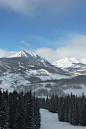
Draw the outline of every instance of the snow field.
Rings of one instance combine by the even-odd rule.
[[[62,75],[61,74],[49,73],[47,70],[43,69],[36,70],[28,69],[30,70],[26,72],[28,78],[29,77],[35,76],[41,79],[42,81],[55,79],[59,79],[72,78],[72,76]]]
[[[2,77],[1,75],[0,80],[2,80],[2,83],[0,84],[0,88],[4,88],[2,89],[7,90],[8,88],[8,90],[12,89],[11,86],[14,86],[15,87],[19,85],[25,85],[31,83],[29,81],[25,80],[26,79],[19,74],[14,73],[10,73],[6,72],[4,77],[3,75]],[[15,84],[15,82],[16,82],[16,83]]]
[[[76,126],[69,124],[71,123],[64,122],[60,122],[58,119],[58,117],[56,113],[52,113],[45,109],[40,109],[41,117],[41,128],[39,129],[86,129],[86,127],[82,126]]]

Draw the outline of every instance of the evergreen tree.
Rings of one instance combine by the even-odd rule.
[[[50,110],[50,101],[48,97],[48,95],[45,101],[45,108],[49,110]]]
[[[65,122],[69,122],[69,113],[70,101],[69,95],[65,97],[65,105],[64,116],[64,120]]]
[[[73,108],[72,119],[72,124],[74,125],[78,125],[79,124],[78,111],[77,103],[76,102]]]
[[[86,103],[84,101],[80,112],[80,124],[84,126],[86,126]]]
[[[55,111],[57,114],[58,110],[58,106],[59,100],[58,95],[55,95],[54,100],[55,98]]]
[[[27,104],[26,113],[26,125],[27,125],[26,129],[30,129],[34,126],[36,125],[33,125],[33,104],[31,91],[30,90],[29,99]]]
[[[69,115],[69,121],[72,125],[73,124],[72,119],[73,113],[74,101],[74,94],[73,96],[71,92],[70,102]]]
[[[52,97],[51,95],[50,103],[50,107],[49,111],[55,113],[56,112],[55,103],[54,94]]]
[[[24,117],[25,113],[24,107],[23,98],[22,94],[20,94],[17,100],[18,105],[17,109],[18,107],[17,112],[17,120],[18,118],[17,123],[17,129],[24,129],[25,125]]]
[[[7,129],[8,127],[8,123],[9,125],[8,120],[8,107],[7,102],[5,96],[5,92],[2,93],[0,90],[0,125],[1,129],[6,128]]]

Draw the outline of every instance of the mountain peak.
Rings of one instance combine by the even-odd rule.
[[[71,60],[70,61],[73,63],[80,63],[82,62],[78,59],[74,57],[69,59]]]
[[[28,57],[36,59],[40,62],[46,66],[52,67],[56,67],[54,66],[50,63],[50,62],[38,55],[32,53],[26,50],[21,50],[21,51],[16,53],[15,55],[11,56],[11,58],[14,57]]]
[[[81,66],[82,64],[82,66],[86,64],[86,58],[84,59],[78,59],[74,57],[72,58],[66,58],[68,57],[61,59],[57,61],[53,62],[53,65],[57,67],[64,68],[80,68]]]
[[[65,57],[67,58],[61,59],[58,61],[53,62],[53,64],[54,66],[64,68],[71,67],[72,64],[69,58]]]
[[[26,51],[28,50],[21,50],[21,51],[16,53],[15,55],[11,56],[12,57],[32,57],[33,59],[34,55],[35,54],[31,54],[33,53]]]

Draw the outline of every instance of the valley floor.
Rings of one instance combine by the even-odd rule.
[[[76,126],[69,124],[71,123],[63,122],[59,122],[58,117],[56,113],[51,113],[47,110],[46,109],[42,109],[40,110],[41,116],[41,129],[65,129],[63,128],[70,129],[86,129],[86,127],[80,126]]]

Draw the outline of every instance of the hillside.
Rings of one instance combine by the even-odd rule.
[[[47,95],[51,96],[53,94],[57,94],[60,96],[63,94],[67,94],[72,92],[75,94],[80,95],[84,92],[86,94],[86,72],[86,65],[84,64],[83,63],[83,67],[77,68],[67,69],[69,68],[63,69],[59,68],[55,66],[54,68],[53,65],[47,65],[51,63],[47,63],[45,62],[49,62],[43,58],[39,56],[23,50],[21,51],[15,55],[10,57],[11,58],[0,58],[0,87],[2,90],[6,90],[10,91],[17,90],[18,92],[22,90],[25,92],[30,90],[31,89],[36,95],[40,97],[41,96],[46,97]],[[71,58],[72,62],[76,61],[75,62],[79,63],[79,61],[75,59]],[[69,60],[67,59],[66,59],[67,61]]]
[[[45,88],[45,85],[50,83],[56,79],[56,80],[64,78],[70,78],[72,77],[65,72],[64,74],[62,70],[53,68],[51,67],[47,67],[42,63],[36,59],[28,57],[15,57],[13,58],[0,58],[0,88],[2,88],[4,90],[8,89],[9,91],[13,91],[14,89],[18,91],[22,90],[22,88],[25,92],[31,89],[32,89],[32,91],[37,93],[37,95],[39,94],[41,95],[46,93],[46,95],[49,89]]]
[[[58,68],[62,69],[62,70],[70,73],[74,75],[86,75],[86,58],[80,59],[78,59],[74,57],[72,58],[67,58],[61,59],[52,63],[52,65],[53,65]]]

